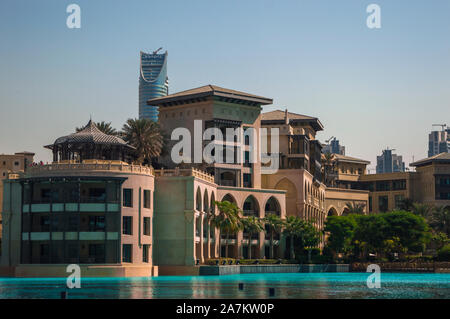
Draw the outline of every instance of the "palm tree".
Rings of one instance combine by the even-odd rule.
[[[268,214],[263,220],[268,227],[269,227],[270,237],[270,258],[273,259],[274,253],[273,249],[274,245],[274,236],[276,233],[280,233],[284,225],[284,221],[277,215],[273,214]]]
[[[163,146],[163,139],[159,125],[155,122],[148,119],[128,119],[122,128],[124,140],[136,149],[135,153],[138,163],[141,164],[145,162],[151,163],[152,158],[158,157],[161,153]]]
[[[242,222],[244,231],[248,233],[249,237],[248,248],[248,259],[251,259],[252,238],[252,234],[256,234],[264,231],[264,227],[260,219],[254,216],[250,216],[246,218],[242,218],[241,221]]]
[[[212,226],[220,230],[219,243],[219,247],[222,247],[221,243],[222,237],[222,233],[226,233],[225,257],[228,258],[229,235],[237,232],[242,229],[243,225],[240,218],[240,210],[235,204],[228,201],[224,201],[220,202],[216,201],[215,204],[217,206],[219,213],[211,217],[211,222]]]
[[[116,129],[111,126],[111,122],[108,122],[103,121],[99,122],[96,122],[94,123],[97,128],[102,132],[108,135],[112,135],[116,136],[120,134],[119,133]],[[78,132],[82,131],[85,127],[76,127],[76,132]]]
[[[283,232],[286,236],[290,237],[290,258],[295,260],[294,242],[295,238],[296,238],[301,235],[303,223],[305,222],[300,218],[295,216],[288,216],[285,223],[285,227]]]
[[[421,216],[427,219],[428,219],[431,212],[432,208],[431,206],[427,204],[417,203],[413,203],[412,206],[412,212],[417,215]]]
[[[441,232],[447,235],[448,236],[450,236],[450,208],[441,206],[437,207],[434,207],[428,217],[429,223],[432,228],[436,233]]]
[[[347,214],[352,214],[363,215],[365,214],[364,210],[366,205],[364,204],[366,203],[348,202],[346,204]]]
[[[322,161],[324,169],[324,176],[325,184],[328,186],[333,187],[335,183],[335,177],[333,176],[335,164],[335,158],[334,154],[328,152],[322,155]]]
[[[308,262],[311,263],[311,250],[312,248],[317,246],[320,242],[320,233],[318,229],[309,221],[305,221],[303,225],[302,230],[300,235],[302,242],[303,246],[307,248],[308,252]]]

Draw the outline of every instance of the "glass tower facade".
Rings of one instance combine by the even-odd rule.
[[[164,96],[168,95],[167,59],[167,52],[161,54],[157,54],[156,51],[152,53],[147,53],[140,51],[140,66],[139,89],[139,118],[146,118],[154,121],[158,121],[158,107],[156,106],[147,105],[147,100]]]

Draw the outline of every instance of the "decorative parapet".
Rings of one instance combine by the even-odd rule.
[[[182,169],[178,168],[172,169],[164,169],[154,170],[155,176],[193,176],[201,179],[211,183],[214,183],[214,176],[209,174],[205,172],[194,168]]]
[[[114,162],[100,161],[96,162],[82,163],[55,163],[43,165],[32,166],[27,168],[26,175],[30,177],[34,176],[43,175],[47,173],[55,172],[74,171],[104,171],[108,172],[131,173],[136,173],[148,175],[154,175],[154,171],[152,167],[146,166],[129,164],[121,162],[120,163]]]

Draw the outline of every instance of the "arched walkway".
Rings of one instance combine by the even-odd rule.
[[[259,217],[259,207],[258,202],[253,195],[249,195],[244,202],[243,207],[243,216],[252,216]]]

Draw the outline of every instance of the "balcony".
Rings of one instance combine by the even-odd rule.
[[[68,173],[76,171],[116,172],[125,173],[137,173],[147,175],[154,175],[153,167],[128,164],[124,162],[116,161],[87,160],[82,163],[68,162],[70,161],[62,162],[57,162],[50,164],[28,167],[26,173],[26,177],[32,177],[54,175],[62,175],[66,172]]]

